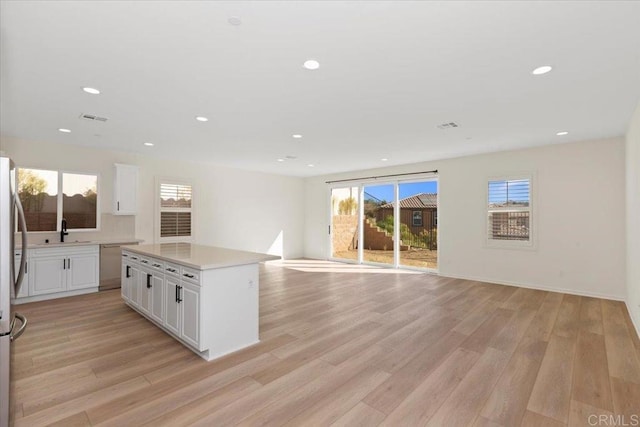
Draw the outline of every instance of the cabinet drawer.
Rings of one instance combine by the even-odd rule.
[[[164,270],[166,274],[168,274],[177,277],[181,276],[180,275],[180,269],[181,267],[179,265],[168,262],[165,262]]]
[[[164,272],[165,268],[165,264],[164,262],[157,259],[152,258],[150,259],[149,260],[149,267],[159,272]]]
[[[199,285],[200,281],[200,271],[198,270],[186,267],[182,267],[181,272],[181,277],[182,279]]]

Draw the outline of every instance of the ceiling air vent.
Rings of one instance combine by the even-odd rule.
[[[453,122],[449,122],[438,125],[437,128],[444,130],[460,127],[459,126],[457,123]]]
[[[98,115],[88,114],[84,114],[84,113],[80,115],[81,120],[82,119],[89,120],[93,121],[106,122],[108,119],[104,117],[96,116]]]

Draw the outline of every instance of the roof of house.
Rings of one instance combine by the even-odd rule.
[[[401,208],[437,208],[437,193],[421,193],[416,195],[399,200]],[[394,203],[392,202],[380,206],[380,208],[394,208]]]

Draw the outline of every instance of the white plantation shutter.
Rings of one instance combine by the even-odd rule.
[[[190,238],[192,234],[192,186],[187,184],[166,182],[160,182],[160,238],[165,239]]]
[[[489,242],[504,241],[531,242],[531,178],[510,179],[489,180],[488,185],[487,238]]]

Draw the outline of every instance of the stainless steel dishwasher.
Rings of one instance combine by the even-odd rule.
[[[134,241],[130,242],[124,241],[119,243],[101,244],[100,247],[100,282],[99,289],[100,291],[118,288],[121,286],[121,246],[128,245],[136,245],[139,243]]]

